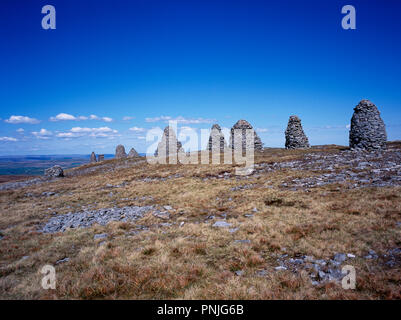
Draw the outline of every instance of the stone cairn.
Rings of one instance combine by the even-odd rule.
[[[234,135],[242,133],[242,137],[239,137],[235,139],[241,139],[242,151],[244,152],[246,148],[247,142],[249,144],[253,143],[254,145],[254,149],[255,151],[259,151],[263,150],[263,145],[260,138],[259,137],[254,130],[251,124],[245,120],[240,120],[231,128],[230,141],[230,148],[234,149],[235,145],[234,144]],[[247,140],[246,133],[246,129],[254,131],[253,132],[253,137],[252,141],[248,141]],[[237,130],[240,129],[241,131]]]
[[[358,149],[375,150],[385,148],[387,139],[385,125],[380,116],[380,113],[377,107],[369,100],[361,100],[359,104],[354,108],[354,112],[351,120],[351,124],[349,136],[349,144],[351,149]]]
[[[154,155],[157,156],[162,155],[166,155],[164,156],[168,157],[171,155],[177,155],[178,151],[182,148],[182,143],[177,140],[176,135],[173,129],[168,126],[166,126],[163,133],[162,139],[159,143]]]
[[[59,165],[55,165],[55,166],[49,168],[45,170],[45,176],[48,177],[63,177],[64,175],[63,169]]]
[[[308,139],[303,130],[300,118],[294,115],[289,117],[289,119],[287,128],[285,132],[285,139],[286,137],[285,147],[288,149],[292,149],[309,148],[310,146]]]
[[[126,151],[125,153],[125,149],[123,145],[119,145],[116,147],[115,158],[115,159],[119,159],[126,158],[127,156]]]
[[[133,148],[132,147],[128,155],[128,158],[138,157],[139,155],[135,149]]]
[[[104,161],[104,154],[99,154],[98,157],[98,162]]]
[[[226,146],[224,134],[222,132],[221,128],[218,124],[214,124],[211,129],[211,131],[208,144],[208,149],[209,151],[213,151],[218,150],[216,151],[224,152]]]
[[[94,163],[97,162],[96,155],[94,152],[92,152],[90,158],[90,163]]]

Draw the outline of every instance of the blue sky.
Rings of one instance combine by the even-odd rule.
[[[166,117],[178,120],[178,127],[209,128],[215,122],[229,129],[238,119],[246,119],[258,130],[265,146],[283,147],[285,130],[289,116],[295,114],[300,117],[311,144],[348,144],[348,125],[355,105],[362,99],[369,99],[377,105],[386,124],[389,140],[401,139],[401,2],[397,0],[375,1],[308,0],[304,1],[208,0],[139,0],[127,1],[121,0],[39,1],[3,0],[0,9],[0,155],[18,154],[113,153],[116,145],[122,142],[128,150],[132,146],[144,153],[148,145],[144,138],[149,128],[166,126]],[[341,7],[350,3],[356,7],[356,30],[342,30]],[[41,7],[51,3],[56,9],[56,30],[43,30]]]

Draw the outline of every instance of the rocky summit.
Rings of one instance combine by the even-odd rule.
[[[176,135],[173,129],[169,126],[166,126],[163,133],[162,139],[159,143],[157,148],[155,152],[155,156],[165,156],[167,157],[171,155],[177,154],[180,149],[182,148],[182,143],[177,140]]]
[[[298,116],[292,115],[294,116],[290,116],[285,134],[286,141],[284,146],[288,149],[290,149],[309,148],[310,146],[308,139],[304,132],[302,127],[301,120]]]
[[[349,144],[351,149],[364,149],[371,150],[384,148],[387,140],[387,136],[384,122],[381,118],[380,113],[375,104],[368,100],[363,100],[354,108],[354,112],[351,120],[351,124],[349,136]]]
[[[226,148],[225,138],[220,126],[218,124],[214,124],[211,129],[211,131],[208,144],[208,150],[211,151],[213,150],[222,151]]]
[[[133,148],[132,147],[128,155],[128,158],[138,157],[139,155],[135,149]]]
[[[90,163],[94,163],[97,162],[96,155],[94,152],[92,152],[90,158]]]
[[[117,159],[126,158],[127,156],[126,151],[125,153],[125,149],[123,145],[119,145],[116,147],[115,158]]]
[[[254,150],[259,150],[259,151],[263,149],[263,145],[260,138],[259,137],[254,130],[251,124],[245,120],[240,120],[231,128],[230,141],[230,146],[233,150],[235,146],[234,143],[235,139],[241,139],[242,150],[245,150],[247,145],[254,144]],[[252,141],[247,141],[246,132],[247,129],[253,131],[253,140],[251,136]],[[238,134],[238,138],[237,137]]]
[[[58,165],[56,165],[52,167],[45,170],[45,176],[50,177],[63,177],[64,175],[63,169]]]

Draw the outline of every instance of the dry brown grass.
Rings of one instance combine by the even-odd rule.
[[[389,270],[380,260],[370,261],[361,258],[368,250],[373,249],[380,254],[401,245],[401,228],[395,224],[401,220],[401,187],[342,190],[330,185],[305,191],[291,191],[278,188],[279,184],[289,177],[311,176],[309,172],[297,172],[282,170],[241,179],[203,179],[234,171],[234,165],[150,165],[144,163],[125,169],[118,169],[110,172],[68,177],[58,181],[18,190],[0,192],[0,228],[3,238],[0,242],[0,298],[69,299],[340,299],[401,299],[400,264]],[[59,214],[76,211],[89,204],[99,208],[130,205],[172,205],[170,227],[160,227],[161,220],[149,214],[135,223],[116,223],[54,234],[43,234],[37,231],[39,225],[47,221],[55,210]],[[305,274],[273,270],[277,264],[275,255],[284,252],[292,256],[303,254],[312,255],[318,258],[330,258],[336,252],[353,253],[358,257],[352,261],[357,271],[357,290],[344,290],[337,284],[313,286]],[[321,149],[290,151],[279,149],[270,149],[257,156],[256,163],[295,160],[307,152],[321,152]],[[41,275],[39,269],[46,264],[53,264],[66,257],[71,258],[68,262],[56,265],[57,277],[57,290],[43,290],[40,286]],[[239,229],[235,234],[212,226],[213,221],[205,219],[212,214],[218,218],[225,214],[228,222]],[[143,178],[166,178],[176,174],[181,176],[163,181],[142,182]],[[138,224],[148,226],[149,230],[134,234],[130,233]],[[235,191],[230,188],[253,183],[255,188]],[[97,233],[107,233],[108,237],[104,243],[92,237]],[[56,191],[59,196],[43,197],[39,195],[45,191]],[[112,189],[104,188],[107,183],[117,185],[124,182],[125,187]],[[325,152],[338,152],[339,146],[325,147]],[[251,243],[234,243],[236,239],[249,239]],[[259,270],[267,270],[266,275],[262,277],[255,275]],[[258,210],[252,217],[245,217],[254,207]],[[34,193],[37,197],[25,197],[26,192]],[[234,274],[237,270],[245,272],[241,277]]]

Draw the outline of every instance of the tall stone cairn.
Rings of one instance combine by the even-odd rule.
[[[97,162],[96,155],[94,152],[92,152],[90,158],[90,163],[94,163]]]
[[[224,134],[222,132],[221,128],[218,124],[214,124],[211,129],[211,131],[208,144],[208,150],[210,151],[214,150],[218,150],[222,152],[225,150],[226,146]]]
[[[104,154],[99,154],[98,157],[98,162],[104,161]]]
[[[128,155],[128,158],[138,157],[139,155],[135,149],[133,148],[132,147]]]
[[[173,129],[168,126],[166,126],[163,133],[162,139],[159,143],[154,155],[158,157],[159,153],[162,155],[166,155],[167,158],[171,155],[177,155],[178,151],[182,148],[182,143],[177,140],[176,135]]]
[[[288,149],[292,149],[309,148],[310,146],[308,139],[304,132],[302,127],[301,120],[298,116],[292,115],[294,116],[290,116],[285,134],[286,141],[284,146]]]
[[[351,149],[358,149],[375,150],[385,148],[387,139],[385,125],[380,116],[380,113],[377,107],[370,100],[361,100],[359,104],[354,108],[354,112],[351,120],[351,124],[349,136],[349,145]]]
[[[125,149],[123,145],[119,145],[116,147],[115,158],[115,159],[119,159],[126,158],[127,156],[126,151],[125,153]]]
[[[248,141],[249,144],[252,143],[254,144],[254,149],[255,151],[259,151],[263,150],[263,145],[260,138],[259,137],[254,130],[251,124],[245,120],[240,120],[231,128],[230,141],[230,148],[234,149],[234,134],[239,132],[234,129],[238,129],[242,130],[242,151],[245,151],[247,143],[246,138],[246,130],[244,129],[250,129],[254,132],[252,141]]]

